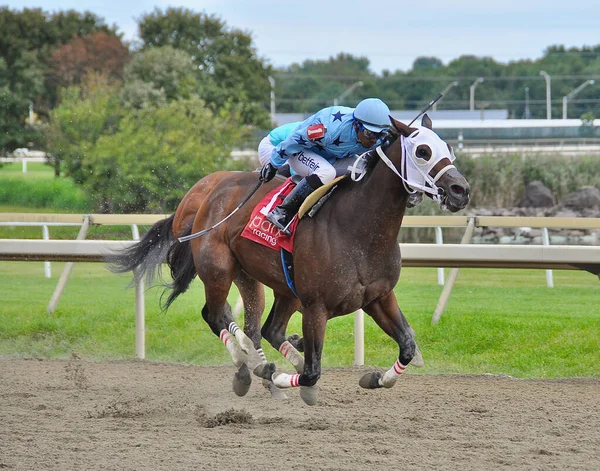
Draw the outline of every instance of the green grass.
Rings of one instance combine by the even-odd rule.
[[[21,164],[7,164],[0,167],[0,209],[4,212],[9,212],[19,208],[24,208],[26,212],[69,212],[73,213],[82,212],[88,212],[91,207],[86,194],[70,178],[55,178],[53,169],[43,164],[28,164],[28,173],[22,173]]]
[[[400,305],[414,329],[426,363],[425,367],[412,373],[483,373],[506,374],[518,377],[581,377],[600,376],[600,309],[598,305],[600,283],[594,275],[577,271],[554,271],[555,289],[546,288],[544,270],[462,270],[445,312],[439,324],[431,327],[430,320],[441,290],[437,283],[436,269],[404,269],[396,291]],[[52,263],[52,279],[45,279],[42,262],[0,262],[0,357],[67,358],[73,351],[87,359],[121,359],[135,357],[134,291],[125,289],[130,277],[113,275],[101,264],[81,263],[76,265],[56,312],[48,316],[45,311],[64,264]],[[151,288],[146,294],[146,350],[148,359],[206,365],[230,365],[229,354],[202,320],[203,289],[196,280],[188,292],[179,297],[167,313],[161,313],[158,306],[160,290]],[[353,319],[351,315],[329,321],[323,357],[323,366],[347,366],[353,364]],[[389,368],[397,358],[397,346],[367,317],[365,321],[365,364]],[[283,367],[290,368],[266,342],[264,346],[268,358]],[[294,314],[288,333],[301,332],[301,317]],[[233,289],[229,298],[232,306],[238,297]]]
[[[43,163],[27,163],[27,172],[23,174],[22,167],[22,163],[18,162],[12,163],[3,163],[0,167],[0,178],[9,178],[32,179],[46,179],[51,180],[54,176],[54,169],[48,165]]]

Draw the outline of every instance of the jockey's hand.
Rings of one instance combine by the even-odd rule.
[[[277,170],[276,166],[275,168],[270,162],[263,166],[261,170],[259,180],[263,182],[267,182],[271,180],[275,177]]]

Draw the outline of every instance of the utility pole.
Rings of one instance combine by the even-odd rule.
[[[268,79],[270,84],[271,89],[270,94],[270,108],[271,120],[274,124],[275,122],[275,81],[273,77],[268,75]]]
[[[473,111],[475,110],[475,105],[474,107],[475,102],[474,97],[475,89],[479,83],[485,82],[483,77],[478,77],[475,81],[470,87],[470,110]]]
[[[540,76],[541,74],[544,78],[546,83],[546,101],[547,115],[547,119],[550,120],[551,118],[551,78],[548,73],[544,71],[540,71]]]

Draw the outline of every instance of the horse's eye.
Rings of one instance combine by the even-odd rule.
[[[416,156],[422,159],[427,160],[431,157],[431,153],[429,148],[427,147],[429,146],[419,146],[416,152]]]

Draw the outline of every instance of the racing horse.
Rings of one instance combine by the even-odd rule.
[[[206,299],[202,314],[212,331],[224,341],[239,369],[236,378],[245,380],[246,364],[257,374],[280,388],[301,386],[300,395],[307,404],[317,403],[316,385],[321,373],[321,357],[327,320],[362,308],[398,344],[399,354],[393,366],[385,372],[367,373],[358,383],[368,389],[393,386],[415,354],[416,346],[412,329],[398,306],[393,289],[399,279],[401,256],[397,240],[409,195],[417,191],[425,192],[446,209],[455,212],[467,206],[469,199],[470,186],[453,164],[454,156],[451,147],[432,131],[431,121],[425,114],[420,126],[410,127],[392,118],[393,133],[383,145],[365,155],[366,175],[359,183],[343,179],[315,217],[300,219],[295,237],[293,254],[296,296],[286,282],[279,254],[272,249],[258,245],[240,236],[253,208],[265,194],[277,186],[276,180],[262,185],[246,205],[217,227],[217,223],[236,209],[236,205],[256,184],[256,173],[234,172],[208,177],[191,229],[195,233],[209,227],[216,227],[203,236],[184,243],[172,242],[177,212],[162,229],[154,232],[147,245],[162,243],[174,280],[167,306],[184,291],[197,273],[204,284]],[[297,374],[275,373],[260,349],[260,334],[296,367]],[[227,296],[233,282],[239,287],[246,310],[250,304],[250,315],[246,314],[244,334],[233,321]],[[297,309],[302,312],[302,341],[295,343],[285,338],[285,329],[291,316]],[[261,332],[259,312],[264,305],[261,283],[270,287],[275,295],[275,301]],[[122,271],[140,268],[140,257],[131,256],[116,261]],[[178,231],[189,232],[189,214]],[[235,349],[232,334],[242,350]],[[297,348],[304,349],[304,359]]]

